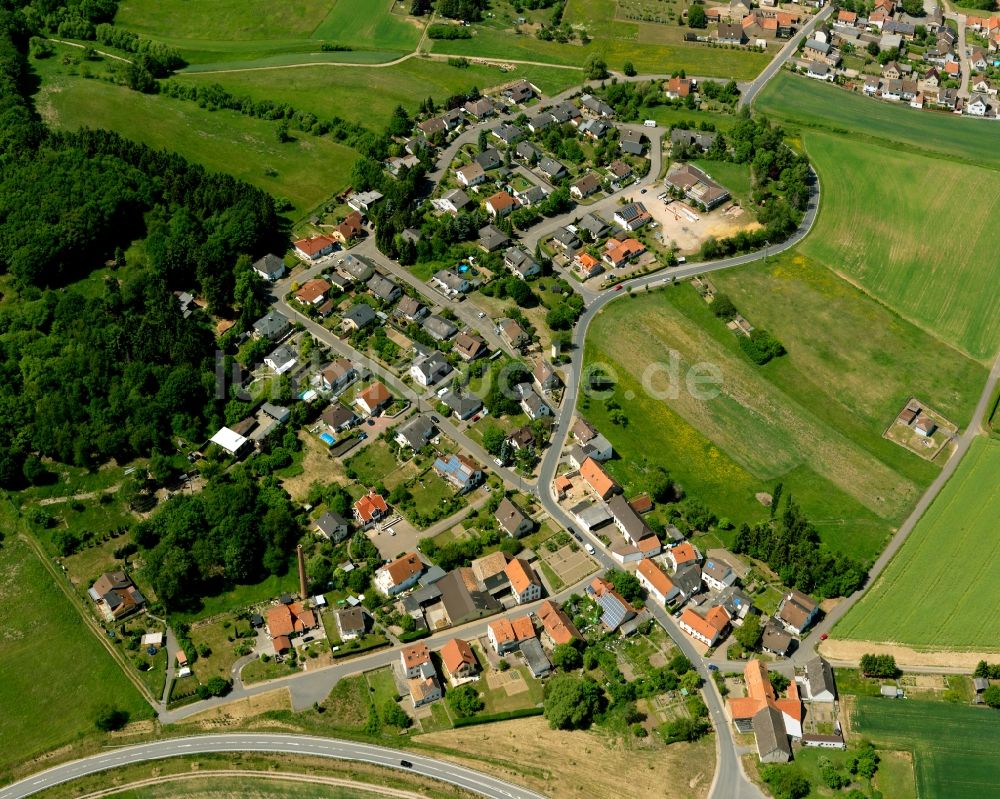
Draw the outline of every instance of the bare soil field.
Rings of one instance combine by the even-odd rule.
[[[693,210],[686,205],[675,200],[659,200],[646,194],[641,196],[637,191],[629,195],[629,202],[642,202],[657,223],[665,244],[673,243],[681,254],[691,254],[698,251],[702,243],[710,237],[725,238],[734,235],[741,230],[752,231],[761,227],[747,212],[737,206],[728,211],[729,205],[723,205],[707,213]]]
[[[996,652],[960,651],[956,650],[942,651],[929,650],[923,651],[897,644],[869,641],[840,640],[828,639],[819,645],[818,650],[826,659],[858,664],[862,655],[867,653],[878,654],[888,654],[894,656],[898,666],[905,671],[906,667],[922,667],[972,671],[980,660],[996,661]]]

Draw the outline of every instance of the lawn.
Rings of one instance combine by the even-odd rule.
[[[739,201],[744,207],[751,207],[751,181],[749,165],[718,161],[711,161],[699,159],[692,162],[728,189],[735,199]]]
[[[925,799],[960,799],[992,795],[1000,781],[1000,760],[995,756],[1000,743],[1000,729],[991,711],[943,702],[931,702],[915,700],[897,701],[871,697],[860,697],[857,701],[852,721],[854,730],[879,745],[894,749],[908,749],[914,753],[917,794]]]
[[[617,372],[620,386],[615,396],[630,421],[626,426],[612,424],[605,403],[581,398],[581,411],[610,438],[619,456],[608,469],[633,492],[644,488],[644,473],[653,465],[664,465],[689,493],[735,523],[762,518],[765,511],[753,496],[782,480],[833,548],[871,558],[938,469],[880,439],[881,431],[914,387],[947,399],[958,385],[966,388],[954,398],[954,413],[967,418],[972,394],[983,377],[979,366],[953,353],[818,266],[798,257],[788,256],[712,278],[753,324],[772,330],[789,354],[762,368],[753,365],[740,353],[737,341],[689,284],[612,303],[595,319],[587,341],[586,360]],[[693,363],[718,368],[722,381],[719,396],[702,401],[684,388],[685,374]],[[671,396],[662,369],[669,366],[672,351],[679,357],[681,389]],[[946,378],[921,374],[941,370],[956,370]]]
[[[836,637],[896,642],[916,647],[991,650],[1000,649],[1000,617],[994,612],[983,612],[983,608],[996,607],[1000,599],[1000,585],[995,578],[1000,558],[1000,533],[996,524],[1000,514],[1000,486],[996,480],[1000,470],[1000,441],[989,438],[978,438],[956,472],[879,579],[835,628]],[[926,604],[912,602],[914,596],[934,597]],[[952,578],[957,572],[966,575],[961,581]]]
[[[364,447],[359,453],[348,460],[345,464],[349,474],[353,474],[362,485],[370,487],[385,480],[386,476],[395,471],[399,466],[396,458],[385,442],[376,440]]]
[[[992,359],[1000,336],[1000,293],[982,289],[1000,282],[1000,195],[996,191],[998,172],[873,146],[870,142],[807,132],[803,141],[823,180],[822,209],[814,230],[801,246],[802,252],[841,273],[910,320],[977,359]]]
[[[316,66],[258,71],[237,71],[215,74],[182,72],[174,79],[210,85],[216,82],[237,95],[248,95],[257,100],[279,100],[299,109],[327,119],[336,115],[377,130],[385,125],[398,104],[415,114],[419,104],[429,96],[439,103],[454,94],[467,91],[476,85],[482,91],[525,77],[547,93],[560,91],[579,82],[580,74],[574,71],[548,67],[520,66],[507,74],[494,67],[475,64],[461,70],[441,61],[415,58],[391,67],[377,68],[338,66]]]
[[[278,143],[276,123],[247,117],[232,111],[206,111],[194,103],[159,95],[146,95],[99,80],[81,78],[75,67],[62,65],[57,57],[43,62],[34,61],[42,77],[42,87],[35,102],[46,121],[57,128],[72,130],[85,126],[99,125],[155,148],[167,148],[214,170],[229,173],[292,203],[299,217],[347,185],[357,153],[327,138],[292,132],[293,142]],[[90,67],[95,72],[104,72],[103,63]]]
[[[368,672],[364,675],[371,690],[371,697],[377,708],[381,708],[387,700],[395,701],[399,696],[391,667],[388,666]]]
[[[134,719],[151,717],[151,710],[92,632],[83,625],[76,610],[29,547],[5,524],[6,537],[0,548],[0,631],[0,672],[5,676],[0,682],[0,740],[5,741],[0,756],[0,782],[7,782],[20,767],[32,768],[30,760],[57,747],[82,743],[86,736],[97,736],[93,720],[99,707],[108,704],[127,710]],[[58,723],[51,723],[53,711],[58,714]]]
[[[850,136],[863,147],[886,142],[902,145],[905,152],[935,154],[981,166],[1000,168],[1000,148],[996,148],[996,131],[994,127],[972,118],[912,109],[905,104],[880,102],[816,81],[782,71],[771,80],[755,101],[755,108],[771,117],[802,126]]]

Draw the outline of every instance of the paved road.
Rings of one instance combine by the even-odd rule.
[[[960,60],[961,76],[960,86],[958,92],[960,97],[967,100],[970,96],[969,88],[971,75],[971,62],[967,44],[966,34],[967,18],[965,14],[955,13],[944,15],[946,19],[950,19],[956,22],[958,30],[958,37],[955,48]]]
[[[833,12],[835,6],[829,5],[810,18],[807,22],[785,45],[757,78],[750,83],[743,91],[739,103],[740,107],[751,105],[758,94],[769,81],[774,77],[784,64],[796,51],[799,45],[818,24],[829,17]]]
[[[85,758],[56,766],[0,789],[0,799],[21,799],[77,778],[137,762],[200,754],[227,752],[256,752],[314,756],[363,762],[402,770],[401,761],[405,760],[413,765],[408,771],[448,783],[492,799],[544,799],[543,795],[468,768],[414,753],[349,741],[300,735],[258,734],[217,734],[171,739],[111,750]]]

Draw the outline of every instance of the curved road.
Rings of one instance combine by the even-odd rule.
[[[254,734],[216,734],[169,739],[111,750],[56,766],[0,789],[0,799],[20,799],[75,779],[133,763],[207,753],[247,752],[276,753],[322,757],[363,762],[404,771],[401,761],[405,760],[413,765],[405,770],[448,783],[493,799],[545,799],[542,795],[525,788],[494,778],[471,769],[409,752],[349,741],[300,735],[258,733]]]

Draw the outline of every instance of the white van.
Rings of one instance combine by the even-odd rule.
[[[643,123],[645,127],[650,128],[656,127],[656,121],[651,119],[647,119]]]
[[[593,555],[595,554],[595,550],[591,543],[585,543],[584,546],[585,549],[588,554]]]

